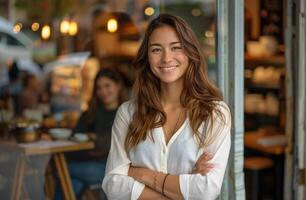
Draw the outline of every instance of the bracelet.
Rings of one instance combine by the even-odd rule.
[[[162,190],[162,195],[164,195],[165,197],[164,190],[165,184],[167,177],[169,174],[168,172],[165,176],[164,181],[163,179]]]

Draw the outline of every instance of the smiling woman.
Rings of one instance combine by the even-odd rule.
[[[219,195],[230,149],[230,132],[231,122],[229,110],[217,88],[208,80],[207,67],[198,41],[192,30],[186,22],[177,16],[166,14],[161,14],[150,23],[135,60],[135,66],[138,72],[134,88],[135,96],[133,100],[125,103],[118,109],[112,131],[112,141],[107,163],[106,173],[103,183],[103,188],[109,199],[214,199]]]
[[[182,48],[181,44],[177,35],[175,31],[169,26],[162,26],[154,31],[150,37],[149,42],[149,53],[148,51],[149,62],[151,63],[150,67],[154,75],[160,79],[162,83],[168,83],[178,81],[182,82],[183,80],[182,78],[188,66],[188,58]],[[161,34],[164,37],[160,37]]]

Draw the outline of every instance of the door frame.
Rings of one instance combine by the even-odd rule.
[[[286,133],[288,140],[288,145],[286,151],[285,170],[284,199],[302,200],[306,198],[306,139],[305,135],[306,131],[306,86],[306,44],[305,8],[305,0],[287,0],[286,3],[287,9],[286,45],[286,63],[287,75],[286,79],[287,87],[287,110]]]
[[[244,160],[244,141],[243,143],[244,130],[244,53],[244,0],[217,0],[217,50],[216,54],[217,59],[218,79],[218,85],[224,95],[224,99],[228,104],[230,108],[232,116],[231,143],[231,151],[220,197],[219,199],[245,199],[245,190],[243,166]]]

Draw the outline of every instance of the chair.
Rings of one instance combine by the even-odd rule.
[[[81,199],[86,200],[97,200],[95,199],[103,200],[107,200],[107,199],[102,189],[102,184],[100,183],[97,184],[95,184],[88,186],[84,193],[85,194],[81,197],[84,197]]]
[[[260,177],[263,171],[270,169],[272,169],[273,165],[273,163],[272,159],[265,157],[249,157],[244,159],[244,168],[247,170],[251,172],[252,179],[251,184],[252,185],[251,190],[251,198],[252,200],[256,200],[260,199],[261,193],[261,189],[262,184],[260,184]]]

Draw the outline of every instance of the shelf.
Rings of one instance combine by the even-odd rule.
[[[279,116],[277,115],[270,115],[266,114],[254,113],[246,113],[245,111],[245,116],[248,117],[254,117],[263,118],[278,119]]]
[[[254,120],[261,123],[268,124],[278,124],[279,120],[279,115],[274,116],[265,114],[253,113],[255,114],[251,113],[245,113],[245,119],[248,120]]]
[[[276,87],[267,86],[261,85],[245,84],[245,89],[249,91],[251,93],[258,93],[265,94],[271,92],[275,94],[279,94],[280,90],[280,88]]]
[[[246,54],[245,55],[244,62],[245,68],[248,68],[253,69],[257,67],[258,66],[271,66],[269,65],[276,67],[285,67],[285,56],[283,55],[277,55],[269,57],[252,57]]]
[[[245,54],[244,62],[245,68],[252,72],[252,76],[246,77],[243,79],[245,80],[244,87],[246,92],[250,94],[260,94],[264,96],[264,99],[267,94],[271,93],[277,97],[279,104],[283,106],[283,99],[284,89],[282,84],[284,80],[282,78],[286,64],[285,55],[283,54],[279,54],[274,56],[268,57],[252,57],[247,54]],[[254,113],[244,113],[244,117],[245,119],[244,123],[245,127],[245,130],[256,130],[263,127],[281,127],[281,108],[277,115],[273,115]],[[255,72],[255,68],[260,66],[267,67],[272,66],[281,72],[281,76],[279,81],[279,85],[272,86],[261,84],[262,85],[257,84],[252,81],[252,77]],[[266,81],[269,81],[268,77]]]
[[[274,116],[263,114],[257,114],[245,113],[245,130],[255,130],[261,127],[268,126],[280,127],[279,126],[279,116]]]

